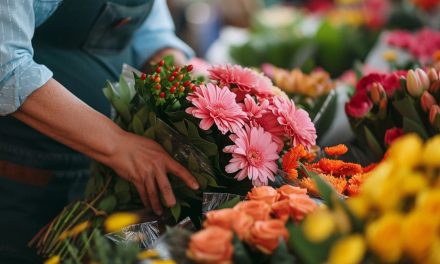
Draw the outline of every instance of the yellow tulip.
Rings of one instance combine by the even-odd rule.
[[[436,239],[436,225],[435,220],[425,215],[423,211],[413,211],[406,217],[403,223],[403,245],[405,252],[418,262],[421,262],[429,256],[431,247]]]
[[[138,257],[139,260],[142,260],[151,258],[155,258],[159,257],[159,253],[157,251],[153,250],[149,249],[151,250],[145,250],[139,253],[137,257]]]
[[[415,165],[419,163],[422,152],[422,141],[420,137],[415,134],[409,134],[405,136],[395,140],[391,146],[388,152],[389,156],[387,157],[398,167],[404,167],[411,168],[415,166]]]
[[[328,264],[356,264],[361,262],[364,256],[366,250],[366,246],[363,237],[360,235],[353,235],[343,238],[335,243],[332,248],[330,252],[329,257]]]
[[[60,262],[60,256],[56,255],[54,256],[53,256],[48,259],[43,263],[45,264],[59,264]]]
[[[307,239],[313,242],[320,242],[325,240],[334,232],[336,227],[335,223],[335,219],[333,219],[332,214],[326,209],[319,209],[313,213],[308,216],[307,217],[304,222],[304,233]]]
[[[438,239],[433,243],[430,254],[428,258],[425,262],[425,264],[436,264],[440,263],[440,238],[436,238]]]
[[[402,228],[403,216],[399,214],[395,213],[388,213],[383,216],[377,220],[369,224],[367,227],[366,233],[367,243],[372,252],[378,256],[383,262],[395,262],[399,260],[401,256],[402,252]]]
[[[176,262],[172,260],[155,260],[151,261],[151,264],[176,264]]]
[[[426,191],[419,194],[417,198],[416,203],[417,210],[424,212],[425,217],[434,219],[438,227],[440,224],[440,188],[436,188],[438,189]]]
[[[111,215],[105,220],[104,225],[107,232],[115,232],[120,230],[123,228],[128,226],[139,222],[139,216],[135,214],[129,213],[116,213]]]
[[[347,203],[349,207],[354,213],[356,216],[362,219],[365,219],[367,216],[369,212],[369,207],[370,207],[368,199],[365,199],[364,196],[360,195],[361,196],[350,197],[352,198],[347,199]]]
[[[422,163],[428,166],[435,167],[439,167],[440,165],[440,136],[435,136],[427,141],[423,150],[422,155]]]

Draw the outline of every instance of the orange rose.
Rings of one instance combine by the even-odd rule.
[[[223,209],[210,211],[206,213],[206,219],[204,223],[205,228],[206,227],[211,226],[217,226],[229,230],[232,228],[233,221],[237,218],[238,212],[237,210],[234,210],[230,208],[226,208],[228,209]]]
[[[270,213],[271,209],[269,205],[266,203],[262,201],[250,200],[252,201],[243,201],[237,204],[234,208],[235,210],[243,212],[247,214],[252,217],[255,221],[260,220],[268,220],[270,217]]]
[[[189,243],[189,247],[187,251],[187,256],[197,263],[208,263],[225,264],[232,263],[231,260],[233,252],[233,247],[232,242],[233,234],[231,231],[218,227],[213,226],[207,228],[192,235]]]
[[[280,237],[287,241],[289,234],[287,230],[283,221],[275,219],[265,221],[259,221],[255,222],[250,232],[249,242],[256,247],[266,254],[270,254],[275,249],[278,247]]]
[[[244,212],[236,210],[229,208],[226,209],[214,210],[207,213],[206,215],[206,219],[204,223],[204,227],[216,226],[223,228],[227,230],[233,230],[237,235],[241,239],[245,239],[248,235],[251,227],[252,227],[254,220],[251,216]]]
[[[250,192],[248,192],[247,197],[248,199],[253,200],[263,201],[269,204],[270,205],[273,203],[278,200],[279,195],[277,191],[273,188],[269,186],[262,186],[260,187],[256,187],[252,188]]]
[[[277,189],[278,192],[280,196],[279,198],[280,200],[287,199],[289,195],[294,194],[307,194],[307,189],[293,186],[292,185],[288,185],[286,184]]]
[[[296,221],[301,221],[307,214],[313,211],[317,208],[317,204],[306,194],[291,194],[288,199],[282,200],[277,202],[272,205],[272,210],[277,217],[286,222],[289,216]]]

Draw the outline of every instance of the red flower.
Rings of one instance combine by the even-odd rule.
[[[386,146],[388,146],[395,140],[400,137],[404,134],[404,132],[402,128],[394,127],[393,128],[386,130],[384,138],[384,142]]]
[[[348,116],[356,118],[361,118],[368,114],[370,110],[371,110],[373,106],[372,102],[368,96],[366,91],[358,91],[360,92],[356,92],[354,96],[352,97],[350,101],[345,104],[345,111]]]

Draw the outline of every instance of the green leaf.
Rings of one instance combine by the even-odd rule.
[[[132,125],[134,133],[139,134],[137,135],[141,135],[145,132],[144,130],[144,126],[140,118],[136,115],[133,118]]]
[[[114,194],[118,197],[117,198],[118,204],[119,206],[123,204],[125,204],[131,202],[131,193],[128,191],[124,192],[118,192]]]
[[[373,134],[367,126],[364,126],[364,130],[366,142],[369,148],[373,153],[376,157],[380,158],[383,157],[383,151],[381,146]]]
[[[107,81],[105,87],[103,88],[103,92],[106,98],[110,101],[112,101],[112,100],[114,96],[114,89],[111,83],[112,82]]]
[[[404,99],[393,101],[393,105],[396,109],[402,116],[412,120],[413,121],[420,124],[422,123],[422,121],[416,108],[415,105],[414,99],[408,95],[403,98]]]
[[[200,137],[197,126],[194,123],[187,120],[184,121],[186,122],[188,129],[188,137],[191,139],[199,139]]]
[[[239,196],[237,194],[237,196],[225,202],[218,207],[218,209],[232,208],[241,201]]]
[[[214,143],[201,138],[194,138],[189,141],[203,152],[205,153],[205,155],[209,157],[214,156],[218,154],[218,148],[216,144]]]
[[[178,132],[187,137],[188,135],[188,131],[186,126],[185,121],[181,121],[179,122],[173,123],[174,127],[178,130]]]
[[[112,104],[117,112],[121,115],[125,122],[129,122],[131,118],[130,112],[129,110],[129,106],[121,100],[117,98],[113,98],[112,103]]]
[[[290,254],[287,248],[286,244],[282,238],[280,238],[280,241],[278,246],[272,255],[270,261],[271,264],[293,264],[297,263],[297,261],[295,257]]]
[[[178,201],[175,205],[176,206],[171,207],[170,210],[176,222],[179,220],[181,212],[181,205]]]
[[[198,172],[200,169],[199,165],[196,158],[195,157],[192,153],[190,153],[188,159],[188,169],[192,172]]]
[[[149,125],[151,126],[155,126],[157,121],[156,118],[156,114],[154,112],[150,112],[149,115]]]
[[[113,195],[109,195],[100,201],[98,205],[98,209],[102,210],[108,213],[110,213],[116,208],[117,204],[117,200],[115,196]]]
[[[164,141],[162,145],[165,150],[169,153],[172,153],[173,147],[171,141],[172,140],[167,140],[169,139],[165,140]]]
[[[235,235],[234,234],[233,242],[234,252],[233,259],[234,263],[247,264],[251,264],[253,263],[245,247],[238,237]]]
[[[148,128],[144,133],[143,136],[154,140],[155,138],[155,128],[153,127]]]
[[[420,136],[425,140],[429,138],[429,136],[425,129],[422,125],[421,123],[417,123],[410,119],[406,117],[404,117],[403,120],[403,129],[405,133],[416,133]]]
[[[116,182],[114,187],[115,193],[122,192],[126,192],[130,191],[130,183],[127,181],[121,178],[117,178]]]
[[[337,105],[337,94],[334,89],[333,91],[324,97],[313,107],[312,112],[314,113],[313,118],[313,122],[315,125],[318,135],[324,135],[330,127],[334,119],[336,113]]]
[[[130,89],[128,84],[122,75],[121,75],[119,80],[120,96],[120,97],[124,102],[128,104],[131,100],[132,99]]]

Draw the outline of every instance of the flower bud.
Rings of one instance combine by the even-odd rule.
[[[419,68],[415,71],[417,75],[418,76],[422,86],[423,91],[428,89],[430,85],[430,81],[428,76],[426,72],[423,70]]]
[[[423,88],[420,80],[418,76],[413,70],[409,70],[407,74],[406,85],[407,83],[407,90],[409,94],[415,97],[419,97],[422,93],[423,92]]]
[[[432,83],[438,80],[439,78],[437,70],[433,68],[429,69],[428,73],[428,77],[431,83]]]
[[[436,104],[432,106],[429,113],[429,120],[432,125],[436,124],[435,123],[436,118],[439,113],[440,115],[440,106]]]
[[[421,97],[420,104],[421,102],[421,106],[423,110],[423,111],[428,112],[431,108],[431,107],[437,103],[435,99],[428,91],[424,91]]]
[[[379,83],[376,82],[371,85],[369,93],[370,97],[370,98],[374,104],[379,104],[380,100],[386,97],[386,93],[383,87],[380,83]]]
[[[434,81],[431,85],[429,89],[429,92],[432,94],[436,94],[437,92],[440,88],[440,80],[436,81]]]

